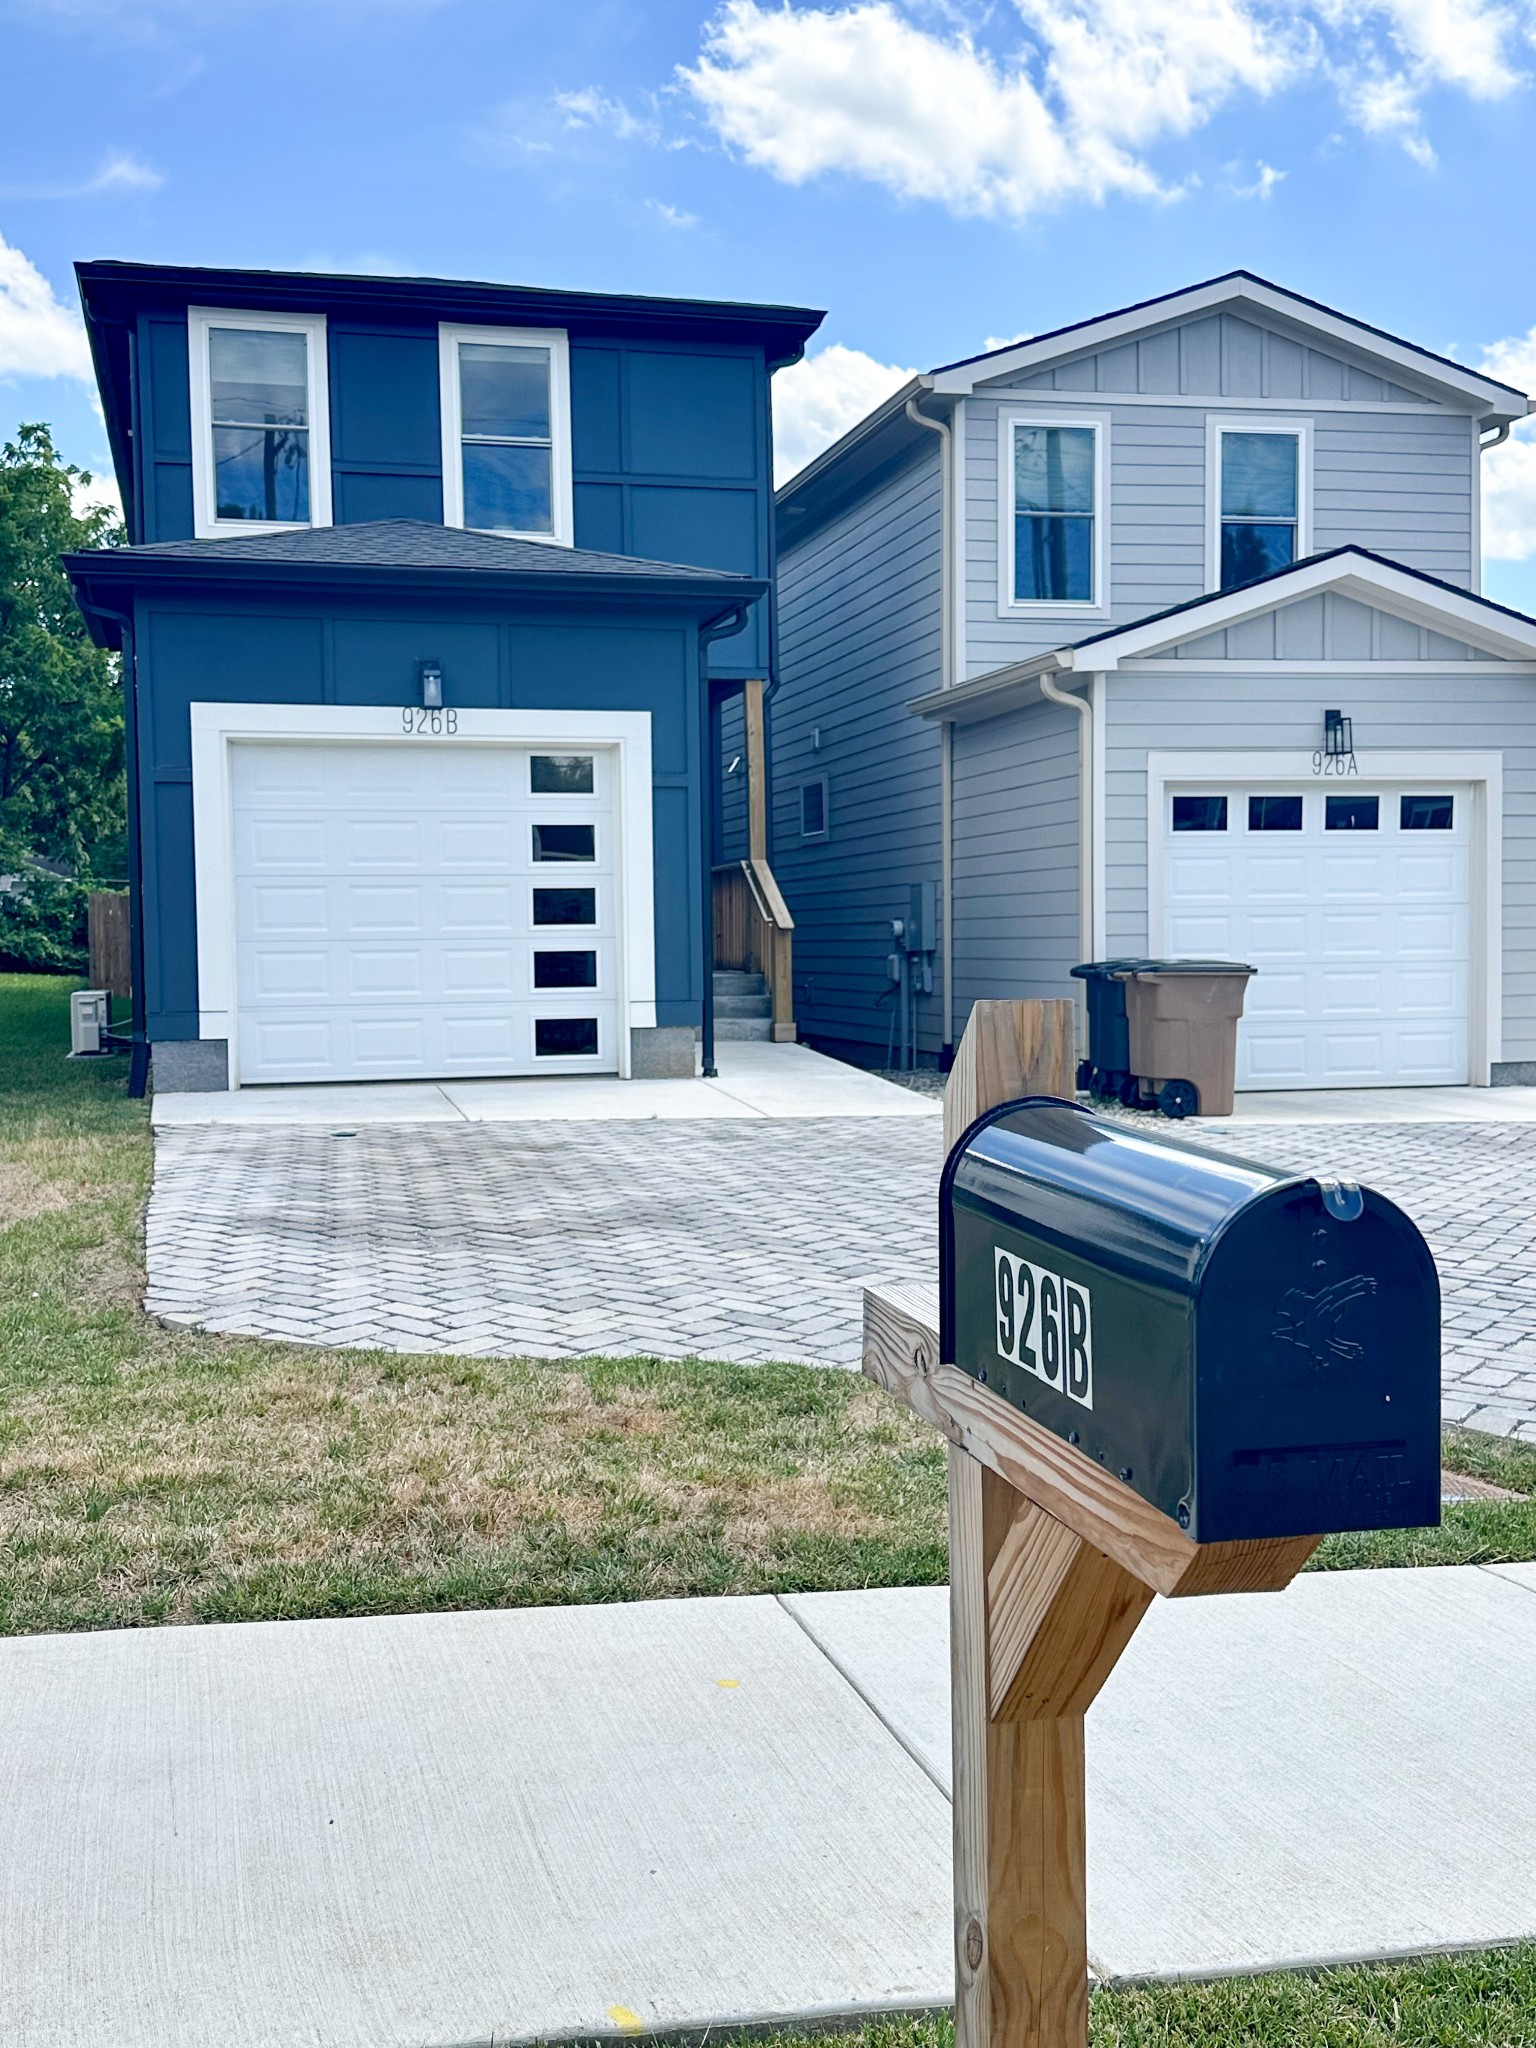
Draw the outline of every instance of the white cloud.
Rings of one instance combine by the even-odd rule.
[[[1098,0],[1013,0],[1020,33],[1001,55],[960,28],[934,29],[935,11],[918,0],[868,0],[807,6],[727,0],[706,28],[698,61],[678,70],[678,81],[722,143],[791,185],[836,173],[882,186],[904,199],[937,201],[959,215],[1021,217],[1070,200],[1177,197],[1187,183],[1154,167],[1151,151],[1200,128],[1229,102],[1267,98],[1302,81],[1330,82],[1357,128],[1398,142],[1422,163],[1434,162],[1420,123],[1421,102],[1430,89],[1450,87],[1484,100],[1508,93],[1524,82],[1516,63],[1522,21],[1498,0]],[[1268,197],[1283,174],[1261,167],[1259,186],[1243,196]]]
[[[682,231],[691,229],[700,225],[700,216],[677,207],[669,203],[649,198],[645,203],[648,210],[669,227]]]
[[[105,155],[95,171],[85,178],[66,183],[18,185],[0,188],[0,196],[38,200],[56,200],[116,194],[133,194],[145,196],[159,190],[165,181],[163,174],[129,151],[113,150]]]
[[[1536,423],[1517,425],[1506,442],[1482,456],[1482,532],[1484,556],[1493,559],[1522,561],[1536,555]],[[1480,367],[1492,376],[1525,392],[1536,393],[1536,329],[1534,325],[1525,335],[1506,338],[1485,349]]]
[[[917,374],[914,370],[886,364],[860,350],[833,343],[774,376],[772,388],[776,485],[787,480]]]
[[[82,517],[98,507],[107,507],[121,520],[122,504],[116,483],[109,468],[101,472],[91,471],[89,482],[76,480],[71,487],[72,509],[76,517]]]
[[[660,127],[654,116],[637,116],[621,101],[594,87],[554,94],[554,103],[564,117],[564,125],[569,128],[594,128],[610,132],[619,140],[638,140],[653,143],[661,141]]]
[[[1228,166],[1228,181],[1224,188],[1229,195],[1237,199],[1267,201],[1288,174],[1261,160],[1257,161],[1254,178],[1245,182],[1238,182],[1241,176],[1240,167],[1235,164]]]
[[[58,300],[49,282],[23,254],[0,238],[0,376],[73,377],[94,386],[94,379],[82,321],[78,313]]]

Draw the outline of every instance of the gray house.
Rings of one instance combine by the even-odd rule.
[[[933,993],[918,1004],[921,1052],[943,1058],[977,998],[1071,995],[1074,961],[1146,953],[1247,958],[1259,967],[1239,1036],[1239,1086],[1277,1088],[1536,1081],[1536,622],[1479,596],[1479,460],[1529,408],[1523,393],[1243,272],[919,376],[779,492],[781,680],[774,704],[774,864],[797,919],[797,1015],[805,1037],[865,1058],[884,1054],[890,1030],[890,930],[919,882],[937,891]]]

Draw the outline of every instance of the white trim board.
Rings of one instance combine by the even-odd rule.
[[[1371,748],[1357,753],[1358,775],[1347,778],[1349,789],[1407,783],[1437,789],[1469,787],[1472,793],[1471,952],[1469,1022],[1469,1079],[1472,1085],[1489,1085],[1491,1065],[1501,1058],[1502,1008],[1502,915],[1503,754],[1498,751],[1446,749],[1431,751]],[[1168,787],[1220,783],[1346,786],[1319,772],[1313,751],[1277,750],[1148,752],[1146,759],[1146,803],[1147,947],[1153,949],[1163,928],[1164,898],[1162,814]]]
[[[328,397],[329,388],[327,326],[325,315],[198,307],[187,308],[194,534],[200,539],[304,530],[332,525],[331,462]],[[277,522],[218,519],[214,459],[209,334],[212,327],[304,334],[306,341],[310,521]]]
[[[200,1038],[228,1041],[230,1087],[239,1086],[238,1001],[231,753],[243,741],[453,748],[490,745],[545,746],[554,749],[613,748],[617,755],[616,785],[619,1073],[630,1075],[630,1031],[656,1023],[651,748],[651,718],[648,712],[584,712],[455,708],[455,730],[435,736],[403,732],[402,721],[409,707],[193,703],[190,708]]]

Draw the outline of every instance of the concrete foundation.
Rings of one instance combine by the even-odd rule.
[[[227,1092],[230,1086],[227,1041],[223,1039],[156,1042],[152,1047],[152,1082],[155,1092],[165,1094]]]
[[[692,1026],[649,1027],[631,1029],[631,1078],[639,1080],[670,1079],[693,1079],[697,1073],[696,1034]]]

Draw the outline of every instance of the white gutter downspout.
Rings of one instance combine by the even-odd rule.
[[[944,1057],[952,1056],[954,1041],[953,842],[952,764],[953,744],[952,721],[941,719],[941,894]],[[907,400],[905,410],[909,420],[940,435],[941,487],[941,689],[954,687],[954,588],[952,570],[953,487],[952,432],[950,424],[922,413],[915,397]]]
[[[1094,731],[1091,695],[1078,695],[1062,689],[1051,674],[1043,671],[1038,678],[1042,695],[1051,702],[1070,708],[1079,719],[1080,793],[1079,799],[1080,829],[1079,869],[1080,873],[1080,958],[1097,958],[1095,843]]]

